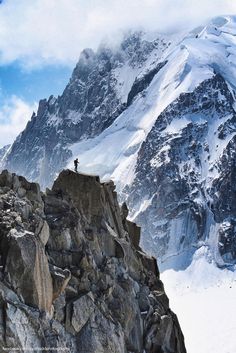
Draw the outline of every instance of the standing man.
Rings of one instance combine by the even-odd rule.
[[[78,166],[79,162],[77,157],[74,161],[74,166],[75,172],[78,172]]]

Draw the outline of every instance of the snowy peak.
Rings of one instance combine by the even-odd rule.
[[[106,177],[110,175],[115,178],[116,182],[121,183],[122,179],[126,181],[127,175],[122,177],[122,169],[126,169],[127,165],[135,164],[135,161],[127,161],[130,153],[125,150],[136,152],[140,147],[142,142],[148,134],[159,115],[182,94],[189,92],[193,92],[201,83],[214,77],[217,73],[222,76],[230,87],[234,77],[231,72],[227,72],[225,68],[229,66],[227,62],[227,57],[220,42],[214,43],[214,39],[204,38],[199,38],[201,36],[192,34],[186,37],[171,50],[167,50],[163,53],[159,61],[155,62],[156,66],[148,71],[145,71],[136,78],[128,94],[128,107],[116,120],[114,125],[112,125],[99,136],[91,143],[91,151],[88,151],[88,146],[87,142],[81,142],[72,148],[73,153],[82,153],[81,165],[89,172],[94,172],[99,173]],[[122,134],[124,142],[122,149],[125,155],[121,154],[119,148],[117,154],[112,148],[107,151],[106,144],[108,141],[106,137],[112,135],[113,141],[120,140],[119,134]],[[104,151],[104,160],[100,152],[98,159],[94,160],[91,158],[94,152],[93,145],[99,146],[99,150]],[[108,174],[104,173],[102,166],[107,158],[109,159],[111,164]],[[85,147],[87,152],[83,153]],[[202,29],[200,33],[205,32]]]
[[[200,69],[207,66],[216,73],[219,73],[235,88],[236,77],[235,64],[235,47],[236,41],[235,37],[236,31],[236,17],[230,16],[220,17],[214,19],[206,26],[193,36],[185,38],[181,45],[180,44],[181,49],[187,51],[188,55],[188,65],[196,67]]]
[[[147,40],[142,32],[128,34],[117,48],[112,48],[102,45],[96,53],[89,49],[85,49],[82,53],[70,80],[62,95],[56,99],[52,96],[47,100],[41,100],[37,114],[33,115],[23,134],[14,143],[12,149],[5,162],[5,167],[24,175],[30,179],[39,181],[44,188],[51,183],[56,173],[62,169],[72,155],[71,151],[68,147],[73,143],[97,136],[109,127],[126,108],[129,93],[136,78],[142,76],[142,72],[146,73],[156,66],[162,54],[169,50],[170,42],[160,37],[150,41]]]

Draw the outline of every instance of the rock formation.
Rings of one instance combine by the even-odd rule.
[[[38,185],[5,170],[0,176],[0,352],[14,352],[17,347],[19,352],[36,351],[45,349],[49,352],[67,351],[73,353],[185,353],[184,339],[176,315],[170,310],[168,299],[159,276],[156,260],[144,253],[139,246],[140,228],[126,219],[128,212],[126,204],[119,207],[113,182],[100,183],[99,177],[79,174],[65,169],[58,177],[51,190],[47,189],[45,193],[41,192]]]

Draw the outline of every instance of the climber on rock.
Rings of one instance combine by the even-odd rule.
[[[77,157],[74,161],[74,166],[75,172],[78,172],[78,166],[79,162]]]

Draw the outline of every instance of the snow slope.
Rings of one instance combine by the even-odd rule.
[[[195,255],[191,266],[184,271],[177,272],[172,270],[165,271],[162,275],[162,280],[164,281],[166,291],[170,298],[170,304],[177,314],[182,328],[185,335],[186,346],[188,353],[236,353],[236,338],[235,334],[236,330],[236,300],[236,273],[227,269],[219,269],[213,262],[209,262],[210,258],[206,259],[207,255],[206,248],[201,248]]]

